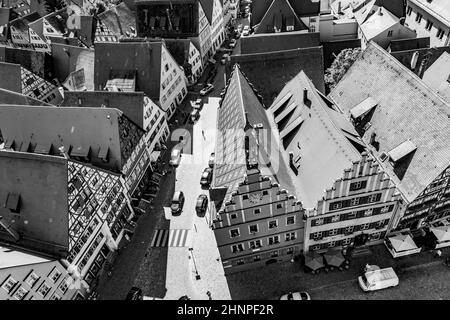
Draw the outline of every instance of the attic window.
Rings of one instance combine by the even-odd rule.
[[[350,110],[351,116],[353,119],[357,119],[363,116],[376,107],[377,103],[376,102],[373,98],[369,97]]]
[[[87,147],[79,146],[75,148],[74,147],[70,155],[71,157],[75,157],[79,158],[83,160],[89,161],[89,158],[91,150],[90,146]]]
[[[14,139],[9,139],[5,141],[4,148],[6,149],[13,149],[14,147]]]
[[[99,152],[98,157],[99,158],[104,162],[108,162],[109,148],[108,146],[104,145],[100,148]]]
[[[5,205],[5,207],[14,213],[19,213],[20,211],[20,194],[14,193],[8,193]]]
[[[416,150],[417,148],[414,144],[414,143],[409,140],[407,140],[395,148],[391,150],[388,154],[390,158],[393,162],[397,162],[403,158],[407,155]]]
[[[51,148],[52,148],[52,144],[50,143],[38,143],[35,148],[34,153],[42,154],[46,154],[46,155],[50,154]]]

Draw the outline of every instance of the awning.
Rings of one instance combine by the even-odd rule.
[[[392,246],[396,252],[406,251],[410,250],[414,250],[418,248],[417,246],[410,235],[399,235],[392,237],[388,238],[392,245]]]
[[[446,226],[442,226],[430,228],[430,230],[435,236],[439,242],[443,242],[450,241],[450,225],[444,225]]]
[[[336,267],[340,267],[345,260],[345,259],[342,254],[341,250],[331,249],[327,251],[327,252],[324,256],[325,259],[327,264],[328,265]]]
[[[305,266],[314,271],[323,267],[324,267],[323,261],[323,257],[315,252],[313,253],[309,253],[305,254]]]
[[[412,152],[418,148],[409,140],[407,140],[401,144],[390,151],[388,153],[391,159],[395,162],[399,160]]]
[[[355,119],[360,117],[368,112],[372,109],[377,105],[377,102],[371,97],[366,98],[366,99],[350,110],[351,116]]]
[[[154,151],[151,153],[150,160],[151,158],[151,162],[156,162],[160,156],[161,152],[162,151]]]

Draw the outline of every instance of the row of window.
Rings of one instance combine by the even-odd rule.
[[[342,228],[339,228],[328,230],[316,232],[310,234],[310,239],[319,240],[326,237],[329,237],[341,234],[349,234],[362,230],[376,229],[380,229],[384,227],[389,223],[389,219],[385,219],[385,220],[378,221],[370,223],[367,223],[359,225],[350,226]]]
[[[332,241],[324,243],[316,244],[309,247],[309,251],[314,251],[321,250],[334,247],[351,245],[350,244],[355,239],[351,237],[342,240]],[[385,234],[385,232],[375,232],[369,236],[369,241],[373,241],[378,240],[383,238]]]
[[[279,224],[278,219],[268,220],[268,230],[278,228]],[[259,224],[248,225],[248,230],[249,234],[254,234],[259,232]],[[236,228],[234,229],[230,229],[229,232],[231,238],[239,237],[241,235],[240,232],[240,228]],[[287,226],[295,224],[295,216],[288,216],[290,217],[286,217],[286,223],[285,225]],[[236,214],[232,214],[232,216],[234,215]]]
[[[10,294],[12,293],[19,283],[19,281],[15,280],[11,275],[3,282],[2,287],[3,289]],[[27,284],[32,288],[37,283],[40,278],[36,273],[32,270],[26,277],[23,281]],[[48,279],[55,284],[59,279],[63,273],[55,266],[48,275]],[[29,292],[25,287],[21,286],[13,293],[13,298],[19,300],[23,300]],[[51,286],[44,280],[43,282],[36,291],[40,295],[45,298],[48,293],[51,289]],[[66,293],[68,288],[67,281],[63,280],[58,288],[62,295]],[[59,295],[55,293],[53,296],[61,299]]]
[[[276,258],[281,254],[283,254],[281,250],[275,250],[263,255],[257,254],[247,258],[242,258],[230,261],[232,265],[242,265],[246,263],[259,262],[263,257],[263,259]],[[294,247],[290,247],[286,249],[286,255],[292,255],[294,252]]]
[[[442,40],[445,34],[445,32],[443,29],[439,28],[438,29],[436,35],[436,37]],[[433,26],[433,23],[430,18],[429,20],[428,18],[426,25],[425,24],[425,29],[430,32]],[[418,12],[416,15],[415,21],[419,24],[421,23],[423,16],[422,14]],[[410,16],[412,12],[412,8],[410,7],[408,7],[407,11],[407,15]]]
[[[382,193],[378,193],[367,196],[357,197],[356,197],[349,199],[332,202],[329,205],[329,211],[337,210],[343,208],[355,206],[364,204],[377,202],[381,200],[381,197]]]
[[[384,207],[371,208],[363,210],[355,211],[341,214],[337,214],[333,216],[324,217],[315,219],[311,221],[311,226],[315,226],[342,221],[359,218],[391,212],[394,209],[395,205],[391,205],[383,206]]]
[[[247,242],[247,249],[252,250],[254,250],[263,247],[263,239],[256,239],[258,240],[254,240]],[[271,246],[272,245],[281,244],[280,235],[273,235],[275,236],[268,237],[265,245]],[[240,244],[235,244],[230,247],[232,253],[237,253],[242,252],[246,250],[246,243],[238,243]],[[297,233],[296,231],[292,231],[284,234],[284,241],[287,242],[297,239]]]

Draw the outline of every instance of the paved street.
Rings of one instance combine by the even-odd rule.
[[[189,102],[199,96],[192,91],[171,121],[172,132],[177,128],[184,128],[190,132],[192,148],[184,148],[190,154],[183,154],[180,167],[175,170],[171,169],[161,180],[160,189],[153,205],[153,209],[139,218],[138,225],[132,238],[117,254],[109,276],[106,271],[100,279],[97,290],[100,299],[124,299],[132,285],[141,288],[145,296],[153,298],[176,299],[185,294],[195,299],[208,299],[205,291],[211,291],[213,299],[231,299],[221,264],[217,259],[219,255],[212,230],[208,228],[205,218],[198,218],[195,212],[195,200],[200,193],[208,194],[208,190],[201,190],[200,183],[201,174],[207,165],[210,154],[214,149],[218,97],[224,86],[223,70],[224,66],[217,62],[217,74],[214,80],[215,90],[204,98],[205,102],[212,96],[211,105],[205,104],[198,122],[193,126],[186,121],[191,109]],[[169,209],[174,190],[184,190],[186,201],[183,212],[180,216],[172,217]],[[162,162],[167,164],[170,156],[170,150],[177,142],[167,141],[168,152],[164,154]],[[193,254],[201,280],[195,280],[195,269],[192,258]],[[199,82],[204,81],[208,75],[206,73]],[[176,230],[186,230],[183,234]],[[188,249],[193,248],[192,254]],[[183,239],[177,240],[182,235]]]
[[[308,291],[313,299],[393,299],[403,297],[402,299],[450,299],[448,289],[450,285],[450,269],[442,264],[446,257],[450,255],[450,248],[444,249],[442,258],[435,258],[431,252],[426,252],[394,259],[390,255],[383,244],[371,247],[365,254],[352,257],[349,270],[343,271],[322,272],[316,276],[305,272],[299,261],[293,263],[287,262],[271,265],[245,272],[238,273],[227,276],[228,285],[233,299],[243,300],[254,299],[278,299],[282,295],[290,291]],[[401,284],[396,288],[391,288],[373,293],[363,293],[356,281],[367,263],[377,265],[382,268],[392,266],[396,271]]]

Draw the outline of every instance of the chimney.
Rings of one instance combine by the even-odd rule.
[[[303,91],[303,102],[306,103],[308,102],[308,90],[305,88]]]
[[[382,8],[383,7],[379,7],[378,11],[378,15],[382,16],[383,15]]]
[[[294,156],[293,152],[289,152],[289,161],[290,165],[293,165],[294,163],[293,158],[294,160]]]

